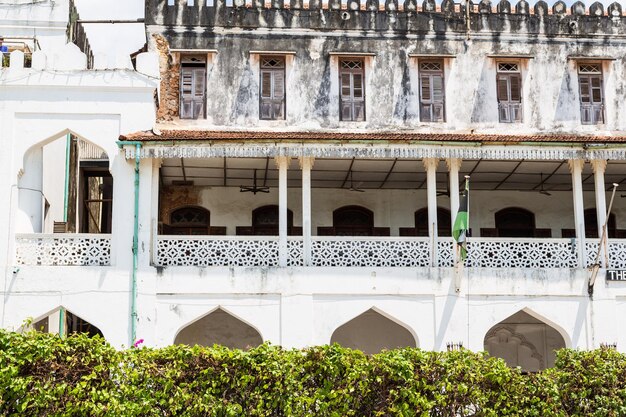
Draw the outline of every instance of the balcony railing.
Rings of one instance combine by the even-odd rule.
[[[158,236],[154,263],[158,266],[223,266],[264,267],[278,266],[279,260],[279,238],[274,236]],[[322,267],[425,267],[431,265],[431,245],[428,237],[337,237],[313,236],[311,244],[311,265]],[[565,239],[509,238],[470,238],[468,244],[467,267],[508,268],[576,268],[578,264],[578,254],[574,240]],[[16,238],[16,261],[18,265],[67,266],[107,266],[111,264],[111,236],[100,234],[18,234]],[[626,269],[626,239],[610,239],[609,244],[609,268]],[[440,238],[437,243],[436,264],[442,267],[450,267],[454,265],[455,254],[454,243],[450,238]],[[303,241],[301,237],[288,237],[288,266],[300,266],[304,264]],[[588,266],[595,260],[598,247],[598,242],[589,240],[584,248]]]
[[[16,239],[16,264],[21,265],[64,266],[107,266],[111,264],[111,236],[103,234],[17,234]]]

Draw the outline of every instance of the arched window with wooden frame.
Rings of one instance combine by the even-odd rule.
[[[236,231],[236,235],[250,235],[273,236],[277,236],[279,233],[279,205],[267,205],[256,208],[252,212],[252,226],[237,226]],[[301,227],[293,227],[293,212],[288,209],[287,212],[287,229],[289,235],[298,235],[302,233]]]
[[[426,207],[416,211],[414,215],[415,227],[413,228],[400,228],[400,236],[429,236],[429,231],[428,208]],[[447,237],[451,236],[451,214],[449,210],[442,207],[437,207],[437,235],[440,236]]]
[[[169,224],[166,228],[166,234],[177,235],[205,235],[209,233],[210,219],[210,211],[200,206],[184,206],[173,210],[170,214]]]
[[[495,223],[497,231],[497,235],[500,237],[535,237],[535,217],[534,213],[526,209],[517,207],[509,207],[501,210],[495,213]]]
[[[602,230],[598,230],[597,219],[597,212],[595,208],[592,208],[584,210],[585,232],[585,237],[590,238],[599,238]],[[617,230],[616,223],[615,215],[612,212],[608,218],[607,227],[608,238],[615,238]]]
[[[374,213],[370,210],[364,207],[356,205],[350,205],[341,207],[333,211],[333,227],[318,227],[318,235],[353,236],[389,236],[391,229],[384,227],[374,227]]]

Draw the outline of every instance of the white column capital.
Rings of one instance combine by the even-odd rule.
[[[427,170],[432,169],[436,169],[439,162],[439,159],[435,158],[424,158],[422,161],[425,169]]]
[[[300,156],[302,157],[298,157],[298,158],[300,169],[304,169],[305,166],[308,166],[308,168],[313,168],[315,160],[315,157],[306,157]]]
[[[581,159],[572,159],[568,160],[568,165],[570,172],[570,173],[574,173],[576,170],[580,170],[581,172],[584,167],[585,161]]]
[[[448,158],[446,159],[446,163],[448,170],[448,171],[452,171],[453,169],[460,170],[462,163],[462,159],[460,158]]]
[[[279,168],[282,166],[284,166],[288,167],[291,161],[291,157],[287,156],[277,156],[274,158],[277,168]]]
[[[607,164],[607,160],[603,159],[594,159],[590,161],[594,172],[594,174],[598,174],[603,173],[605,172]]]

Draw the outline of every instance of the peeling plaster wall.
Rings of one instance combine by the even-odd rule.
[[[149,2],[147,10],[147,27],[149,35],[164,36],[172,49],[217,49],[207,80],[207,120],[175,121],[174,126],[198,127],[333,129],[413,129],[433,132],[476,129],[486,132],[596,132],[598,126],[581,126],[577,68],[572,56],[612,57],[617,60],[603,62],[604,87],[606,100],[606,123],[599,129],[609,131],[626,129],[626,98],[624,74],[626,50],[626,18],[619,17],[559,14],[531,15],[497,13],[472,14],[470,40],[466,39],[463,15],[456,13],[367,12],[363,11],[265,9],[226,7],[218,2],[217,7],[166,6],[159,2]],[[366,122],[339,122],[338,76],[338,58],[329,52],[371,52],[376,56],[366,58]],[[259,92],[259,56],[249,51],[291,51],[286,63],[287,118],[283,121],[260,121],[258,112]],[[423,123],[419,121],[418,59],[408,54],[455,55],[445,61],[446,123]],[[493,56],[529,55],[532,59],[521,59],[523,86],[523,124],[503,124],[498,121],[496,93],[496,60]],[[177,70],[171,67],[162,69],[163,74]],[[341,13],[351,15],[350,19],[342,20]]]

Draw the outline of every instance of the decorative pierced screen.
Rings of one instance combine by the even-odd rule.
[[[601,69],[600,64],[596,63],[585,63],[579,65],[579,73],[592,74],[597,74],[601,73]]]
[[[441,72],[443,67],[441,62],[420,62],[420,71],[434,71]]]
[[[341,68],[344,69],[362,69],[363,67],[363,61],[359,60],[342,60],[341,63]]]
[[[281,57],[268,57],[266,58],[262,58],[261,64],[261,68],[284,68],[284,59]]]
[[[518,63],[504,62],[500,63],[498,63],[498,72],[519,72],[519,67]]]

